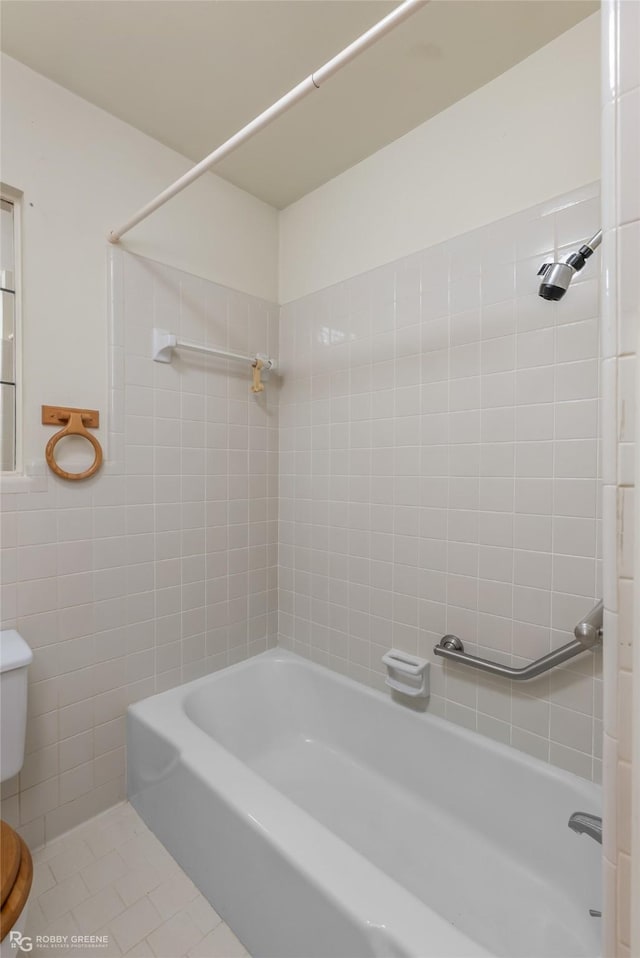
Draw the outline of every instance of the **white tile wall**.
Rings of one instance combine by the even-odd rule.
[[[640,253],[640,4],[608,0],[602,5],[603,71],[603,221],[604,225],[602,318],[603,322],[603,433],[606,462],[604,481],[605,609],[608,639],[605,660],[604,741],[604,875],[605,881],[604,954],[613,957],[639,953],[640,929],[631,889],[632,841],[632,767],[631,736],[634,702],[633,646],[637,640],[634,613],[635,446],[637,397],[636,380],[636,357],[640,310],[639,264]],[[633,866],[639,875],[637,860]]]
[[[281,643],[366,683],[383,688],[382,653],[392,645],[432,659],[432,711],[597,781],[601,773],[601,677],[599,653],[582,656],[548,677],[514,687],[434,658],[431,649],[445,631],[460,635],[468,651],[520,665],[569,640],[574,625],[601,594],[599,508],[599,261],[594,258],[559,305],[538,298],[536,271],[545,259],[593,234],[601,223],[598,189],[584,189],[283,307],[281,317],[279,630]]]
[[[39,491],[5,495],[2,504],[2,627],[17,627],[36,653],[30,673],[27,755],[21,776],[3,785],[3,815],[36,846],[124,797],[124,713],[128,703],[256,653],[275,643],[277,624],[277,378],[258,396],[251,395],[249,370],[195,357],[160,366],[150,360],[151,330],[155,324],[194,340],[242,351],[277,352],[278,310],[270,304],[120,251],[111,252],[112,310],[110,431],[105,466],[95,478],[73,485],[51,476],[34,484]]]
[[[153,363],[148,352],[152,327],[166,328],[183,338],[244,353],[277,353],[278,313],[274,305],[140,258],[115,252],[114,269],[122,268],[122,309],[114,308],[112,353],[114,368],[123,359],[123,378],[113,380],[110,446],[121,451],[127,498],[125,525],[133,568],[129,575],[133,621],[147,620],[147,599],[151,573],[155,572],[155,670],[159,690],[265,649],[276,635],[277,469],[278,427],[276,376],[261,394],[251,394],[249,370],[242,365],[178,352],[171,364]],[[151,668],[142,638],[129,667],[136,682]],[[114,290],[121,285],[115,275]],[[112,568],[107,556],[105,570]]]

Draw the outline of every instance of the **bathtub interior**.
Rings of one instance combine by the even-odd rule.
[[[185,695],[183,709],[191,721],[263,779],[469,937],[502,954],[512,956],[598,955],[600,922],[588,915],[588,908],[600,909],[599,846],[573,834],[566,825],[570,814],[578,809],[598,813],[599,793],[596,787],[428,715],[416,715],[389,699],[290,655],[276,650],[211,678]]]

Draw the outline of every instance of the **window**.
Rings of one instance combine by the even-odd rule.
[[[17,347],[18,317],[16,284],[18,253],[17,237],[18,233],[19,201],[18,194],[3,187],[0,196],[0,420],[0,472],[14,472],[17,467],[18,456],[17,405],[17,378],[18,364]]]

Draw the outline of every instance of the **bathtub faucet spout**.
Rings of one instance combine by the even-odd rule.
[[[602,819],[601,817],[581,812],[572,813],[567,825],[577,834],[586,834],[602,845]]]

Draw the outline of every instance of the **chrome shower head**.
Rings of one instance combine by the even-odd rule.
[[[538,293],[544,299],[554,301],[560,300],[567,290],[575,274],[583,268],[587,260],[602,242],[602,232],[600,229],[588,242],[581,246],[577,252],[573,252],[566,256],[564,261],[551,263],[544,263],[537,274],[543,277]]]

